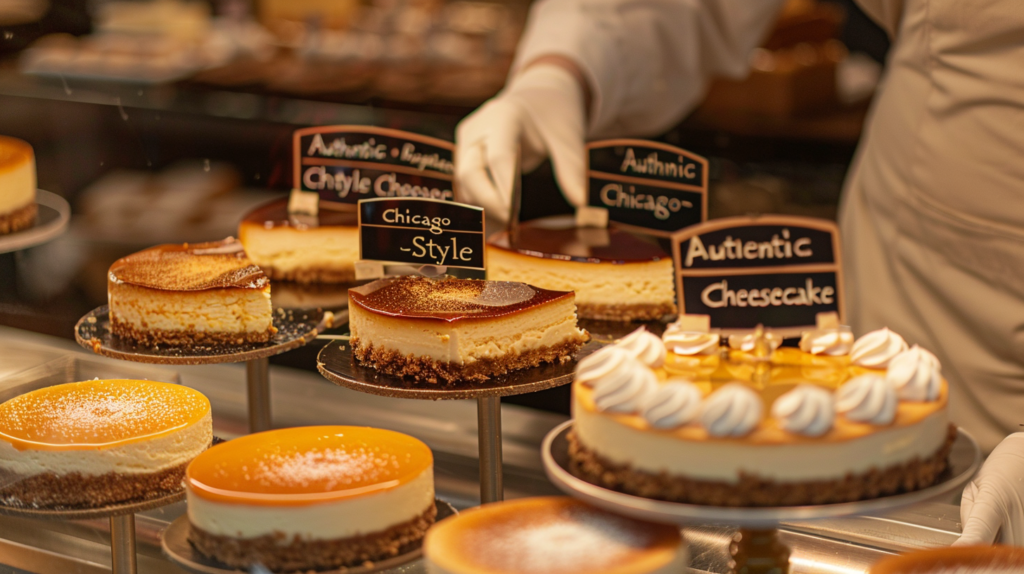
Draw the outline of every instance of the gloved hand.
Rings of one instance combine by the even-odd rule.
[[[964,491],[961,506],[961,518],[963,533],[953,546],[1000,543],[1024,546],[1024,433],[1015,433],[1005,438],[992,452],[977,475]]]
[[[458,200],[483,207],[489,217],[506,223],[510,214],[517,148],[522,147],[522,171],[530,171],[538,166],[545,157],[551,157],[558,184],[567,200],[574,205],[582,205],[586,202],[584,145],[586,118],[583,86],[569,71],[555,64],[539,63],[526,69],[512,79],[505,89],[461,122],[456,129],[457,164],[455,174],[458,186]]]

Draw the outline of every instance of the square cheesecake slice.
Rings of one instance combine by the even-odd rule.
[[[269,278],[246,257],[239,242],[227,240],[220,242],[156,246],[120,259],[111,266],[108,275],[108,298],[112,332],[119,337],[149,346],[231,345],[268,342],[274,334]]]
[[[588,340],[588,334],[577,326],[574,293],[545,290],[521,283],[447,278],[436,280],[419,277],[384,278],[349,290],[351,341],[356,358],[378,370],[390,374],[411,377],[420,382],[432,383],[479,382],[515,370],[536,366],[546,362],[566,362]]]

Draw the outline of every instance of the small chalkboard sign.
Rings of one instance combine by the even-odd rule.
[[[359,215],[360,259],[383,262],[483,271],[485,238],[484,210],[478,207],[440,200],[415,198],[381,199],[365,199],[358,203]]]
[[[707,219],[708,164],[706,159],[683,149],[665,144],[641,140],[617,139],[594,142],[587,145],[588,159],[588,207],[607,209],[608,219],[624,227],[648,234],[667,237],[680,229],[701,223]]]
[[[845,317],[841,268],[841,250],[837,225],[832,221],[792,216],[760,216],[719,219],[679,231],[671,236],[676,275],[676,285],[679,313],[709,315],[712,326],[727,333],[752,329],[761,324],[784,336],[797,336],[804,330],[814,328],[817,313],[836,311],[842,321]]]
[[[363,126],[342,126],[315,127],[296,130],[293,135],[294,189],[317,192],[322,201],[351,206],[352,210],[361,199],[414,197],[454,201],[454,145],[447,141],[393,129]]]

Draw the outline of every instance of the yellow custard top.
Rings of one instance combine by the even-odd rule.
[[[34,153],[32,147],[26,142],[22,140],[4,136],[0,136],[0,173],[20,168],[24,165],[34,161]]]
[[[43,388],[19,396],[0,404],[0,440],[6,441],[18,450],[79,450],[102,449],[160,437],[197,423],[210,414],[210,401],[198,391],[180,385],[142,380],[120,380],[116,379],[78,382]]]
[[[186,471],[186,486],[195,495],[211,501],[266,506],[296,506],[337,501],[384,492],[410,482],[433,467],[432,451],[424,443],[410,436],[393,431],[366,427],[342,426],[315,426],[273,430],[240,437],[210,448],[191,462]]]

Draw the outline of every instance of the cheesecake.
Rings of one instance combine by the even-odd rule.
[[[656,354],[632,344],[615,343],[579,362],[572,390],[573,428],[569,435],[571,471],[585,480],[607,488],[654,499],[708,505],[735,506],[780,506],[850,502],[930,487],[946,467],[956,431],[949,421],[949,390],[934,355],[918,347],[907,348],[901,337],[887,330],[871,333],[853,343],[846,337],[847,329],[837,325],[831,332],[819,328],[804,339],[807,351],[787,346],[776,349],[764,340],[750,351],[723,346],[717,334],[697,330],[690,321],[689,330],[670,327],[663,336],[668,351],[660,366],[643,360]]]
[[[349,290],[349,320],[352,350],[359,361],[382,372],[432,384],[484,381],[509,372],[542,364],[568,362],[588,338],[588,333],[578,328],[573,293],[541,289],[522,283],[448,278],[437,280],[420,277],[391,277]]]
[[[217,445],[195,459],[188,467],[185,480],[188,504],[189,540],[200,553],[229,567],[244,569],[259,563],[276,573],[350,567],[393,557],[417,549],[436,516],[432,452],[423,442],[402,433],[374,428],[343,426],[314,426],[274,430],[248,435]]]
[[[433,574],[669,574],[688,571],[688,553],[677,527],[646,522],[613,514],[568,497],[538,497],[489,504],[462,512],[459,516],[442,521],[428,533],[423,546],[427,572]]]
[[[36,170],[33,148],[27,143],[18,139],[0,136],[0,235],[11,233],[33,226],[37,213],[36,198]]]
[[[0,404],[0,470],[4,477],[0,498],[4,504],[37,508],[96,508],[119,503],[138,502],[179,492],[187,464],[211,445],[212,421],[210,403],[201,393],[181,385],[139,380],[92,380],[43,388],[19,396]]]
[[[268,342],[274,334],[269,280],[263,272],[247,258],[238,242],[227,240],[219,242],[156,246],[117,260],[110,268],[108,275],[108,296],[111,330],[117,337],[148,346],[236,345]]]
[[[554,217],[520,223],[516,237],[512,239],[508,231],[496,234],[489,239],[487,249],[487,277],[493,280],[526,282],[542,288],[563,291],[574,291],[580,319],[630,322],[657,320],[676,313],[672,257],[653,240],[613,227],[605,229],[576,227],[571,219]]]
[[[257,208],[245,216],[239,227],[239,238],[250,260],[261,268],[271,280],[283,280],[306,284],[313,283],[350,283],[355,281],[355,264],[359,259],[358,213],[351,211],[341,211],[330,209],[321,201],[315,215],[298,215],[288,212],[288,199],[280,199]]]

